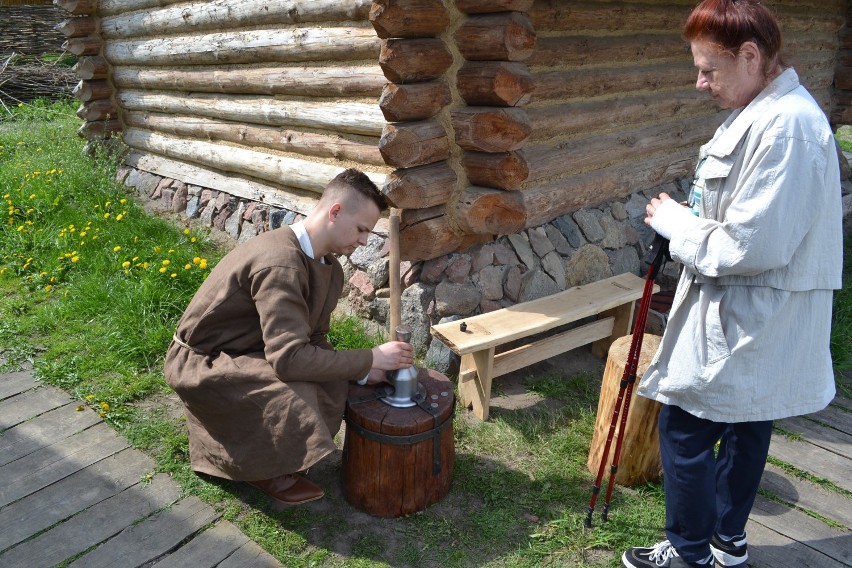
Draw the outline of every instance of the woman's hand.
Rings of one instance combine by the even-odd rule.
[[[646,214],[645,223],[651,226],[651,220],[656,212],[657,209],[661,206],[664,201],[671,199],[671,198],[667,193],[663,192],[656,198],[652,198],[646,206]]]

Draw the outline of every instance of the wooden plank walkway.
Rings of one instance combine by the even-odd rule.
[[[61,563],[77,568],[191,567],[196,568],[281,567],[279,562],[196,497],[181,497],[178,485],[166,475],[156,473],[148,481],[145,474],[153,472],[155,463],[143,453],[133,449],[89,408],[77,411],[79,404],[59,389],[36,382],[29,371],[0,373],[0,568],[30,568],[51,567]]]
[[[196,497],[181,498],[177,484],[160,473],[145,481],[146,474],[152,472],[155,465],[144,453],[134,450],[90,409],[76,411],[78,404],[58,389],[37,383],[30,372],[0,373],[0,568],[39,568],[64,563],[71,567],[138,567],[169,568],[242,567],[260,568],[281,566],[276,560]],[[758,497],[747,527],[752,568],[819,568],[852,567],[852,500],[845,494],[791,475],[770,463],[762,479],[763,494]],[[852,401],[839,397],[826,409],[813,415],[778,421],[769,454],[817,478],[828,480],[847,492],[852,492]]]

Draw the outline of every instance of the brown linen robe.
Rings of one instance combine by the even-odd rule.
[[[235,480],[259,480],[307,469],[336,448],[332,439],[340,428],[349,381],[364,378],[371,368],[372,355],[369,349],[335,351],[326,340],[331,314],[342,292],[343,272],[339,262],[329,254],[324,264],[305,255],[289,226],[263,233],[234,249],[219,262],[194,296],[178,324],[175,341],[170,345],[165,362],[165,377],[184,403],[188,429],[191,464],[195,471]]]

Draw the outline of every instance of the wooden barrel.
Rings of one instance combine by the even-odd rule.
[[[455,454],[452,425],[454,405],[453,385],[447,377],[431,369],[418,369],[418,382],[426,389],[422,404],[406,408],[393,407],[378,399],[377,387],[353,385],[350,389],[345,413],[346,429],[343,453],[343,489],[346,500],[356,508],[377,516],[392,518],[417,512],[440,500],[448,493],[452,478]]]
[[[660,336],[645,333],[637,371],[637,380],[634,385],[615,482],[623,486],[633,486],[658,479],[661,472],[661,465],[658,434],[658,416],[661,407],[660,403],[637,395],[636,388],[660,344]],[[614,407],[618,397],[621,381],[629,354],[632,334],[618,339],[610,347],[602,383],[594,433],[587,463],[589,471],[597,475],[612,420]],[[608,475],[620,429],[622,415],[620,414],[607,459],[605,474]]]

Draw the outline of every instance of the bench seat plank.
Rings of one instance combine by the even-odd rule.
[[[633,274],[625,273],[593,283],[575,287],[549,296],[457,321],[431,326],[432,333],[459,355],[475,352],[539,333],[633,302],[642,296],[645,280]],[[462,321],[466,324],[466,330],[461,332],[460,325]]]

